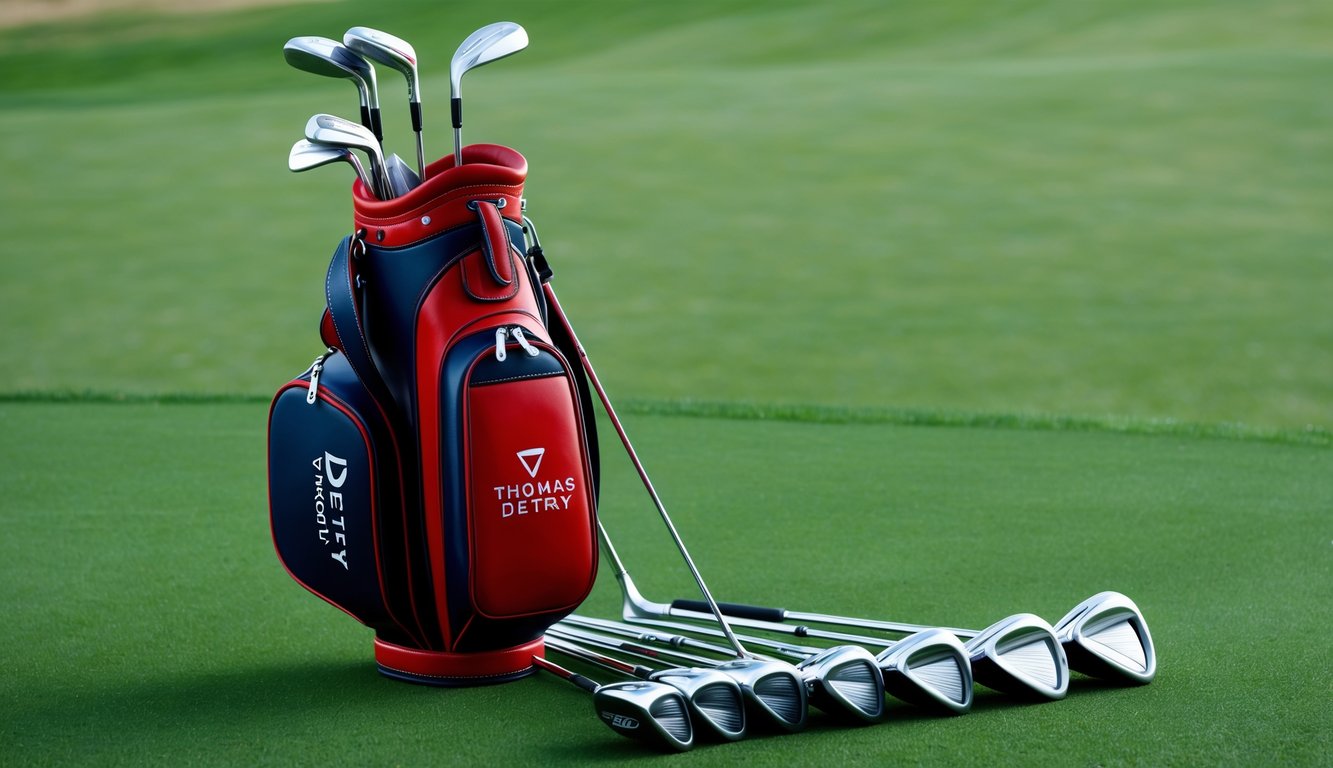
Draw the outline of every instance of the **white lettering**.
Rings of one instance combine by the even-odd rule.
[[[346,557],[346,551],[345,549],[338,553],[330,553],[332,558],[343,566],[346,571],[348,567]]]
[[[347,460],[333,456],[326,451],[324,458],[326,465],[326,469],[325,474],[327,475],[331,485],[336,488],[341,488],[346,479],[347,473]],[[336,477],[333,474],[333,466],[335,463],[342,468],[342,473]]]

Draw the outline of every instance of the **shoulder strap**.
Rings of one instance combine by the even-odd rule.
[[[343,238],[335,250],[327,273],[325,289],[329,317],[340,349],[360,381],[375,398],[386,405],[395,402],[374,361],[363,328],[357,298],[358,277],[352,252],[354,248],[364,248],[362,241],[349,236]]]

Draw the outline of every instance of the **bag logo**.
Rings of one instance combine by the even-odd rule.
[[[516,456],[533,482],[524,482],[492,486],[500,506],[500,516],[504,518],[567,510],[576,493],[576,482],[573,476],[563,478],[538,480],[537,477],[547,449],[541,447],[517,451]]]
[[[534,448],[520,451],[516,454],[518,458],[531,478],[535,478],[539,470],[545,452],[545,448]]]

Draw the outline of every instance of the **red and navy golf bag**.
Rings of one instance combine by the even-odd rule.
[[[270,410],[268,467],[272,532],[279,558],[296,582],[375,630],[375,656],[381,673],[398,679],[444,685],[500,682],[528,674],[546,628],[575,609],[591,590],[596,570],[597,455],[591,400],[572,340],[559,323],[548,324],[542,283],[550,274],[538,249],[526,249],[522,196],[527,161],[512,148],[475,144],[466,149],[467,163],[454,168],[452,155],[431,165],[422,184],[400,197],[381,202],[358,180],[353,187],[355,232],[337,246],[327,276],[322,338],[329,350],[310,369],[278,390]]]

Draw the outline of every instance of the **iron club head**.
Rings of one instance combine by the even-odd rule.
[[[1032,614],[1018,614],[1004,619],[983,630],[964,644],[970,656],[974,679],[985,686],[1009,694],[1027,698],[1056,700],[1064,698],[1068,690],[1069,668],[1065,653],[1048,622]]]
[[[317,75],[352,80],[357,87],[360,99],[362,124],[373,132],[377,140],[383,139],[378,117],[379,107],[378,92],[374,68],[365,60],[340,43],[331,39],[317,36],[303,36],[290,39],[283,47],[284,59],[293,67]]]
[[[1092,676],[1138,684],[1147,684],[1154,678],[1156,669],[1155,649],[1146,622],[1135,603],[1128,597],[1118,592],[1109,591],[1096,594],[1079,604],[1055,625],[1054,631],[1066,654],[1071,667]]]
[[[368,175],[364,166],[352,150],[346,147],[315,144],[305,138],[294,143],[289,153],[289,171],[301,172],[336,162],[345,162],[351,164],[355,169],[358,177],[369,190],[375,190],[373,179]]]
[[[852,645],[843,645],[825,649],[797,665],[806,683],[811,702],[826,712],[872,723],[882,719],[885,711],[883,676],[878,667],[876,658],[864,648]]]
[[[802,730],[806,725],[808,713],[808,695],[804,681],[794,667],[783,662],[754,659],[737,659],[719,664],[716,669],[735,680],[752,711],[766,721],[777,725],[781,730],[791,732]]]
[[[973,682],[970,664],[965,648],[955,635],[942,629],[929,629],[909,636],[891,646],[876,657],[883,676],[886,691],[904,701],[946,713],[963,714],[970,710],[973,696]]]
[[[619,734],[664,750],[683,751],[690,749],[695,741],[684,695],[670,686],[652,681],[630,681],[604,685],[597,688],[593,695],[594,708],[599,719]]]
[[[392,186],[387,178],[382,150],[378,141],[370,130],[351,121],[332,115],[320,113],[312,116],[308,121],[305,128],[305,137],[311,142],[318,145],[338,146],[365,151],[371,159],[373,173],[377,181],[374,190],[380,199],[390,199],[392,195]]]
[[[461,81],[464,74],[472,69],[511,55],[525,49],[528,44],[528,36],[523,27],[513,22],[503,21],[491,24],[476,30],[461,43],[452,57],[450,67],[451,101],[451,114],[454,132],[455,165],[462,165],[461,139],[462,111]]]

